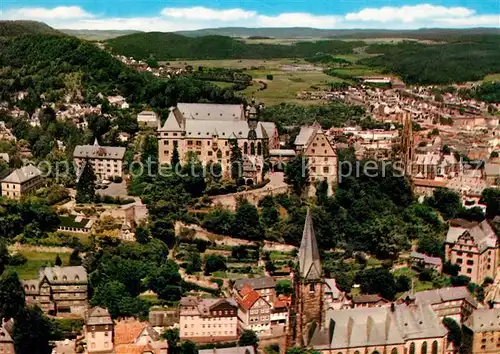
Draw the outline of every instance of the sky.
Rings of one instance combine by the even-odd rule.
[[[0,0],[0,19],[5,20],[35,20],[44,22],[56,28],[63,29],[174,31],[221,27],[310,27],[330,29],[368,28],[389,29],[445,28],[492,27],[500,28],[500,0],[402,0],[254,0],[248,1],[236,0]]]

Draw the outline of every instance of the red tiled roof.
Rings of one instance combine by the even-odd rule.
[[[240,303],[247,310],[251,308],[260,297],[259,293],[253,290],[253,291],[249,293],[245,296],[242,299]]]
[[[155,349],[153,348],[148,344],[144,345],[132,344],[124,344],[117,346],[115,349],[115,353],[118,354],[142,354],[145,352],[149,353],[150,352],[156,353]]]
[[[242,296],[243,297],[247,295],[253,291],[255,291],[254,290],[250,284],[246,283],[242,288],[239,293],[241,297]]]
[[[140,322],[134,319],[127,319],[118,322],[115,326],[114,330],[115,332],[115,345],[117,346],[121,344],[128,344],[132,343],[139,335],[144,328],[149,325],[145,322]]]

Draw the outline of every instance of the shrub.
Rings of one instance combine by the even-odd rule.
[[[265,77],[268,78],[266,79],[272,81],[273,79],[273,75],[269,74]]]

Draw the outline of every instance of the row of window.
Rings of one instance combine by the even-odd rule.
[[[226,331],[206,332],[201,332],[200,334],[197,332],[184,332],[182,335],[182,337],[194,336],[200,336],[198,335],[205,336],[223,335],[227,335],[232,336],[236,335],[236,330],[232,331]]]

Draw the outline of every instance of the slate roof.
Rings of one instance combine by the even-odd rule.
[[[243,288],[245,284],[249,284],[254,290],[258,290],[268,288],[275,288],[276,283],[274,279],[274,278],[266,276],[262,277],[245,279],[239,279],[235,281],[234,287],[237,291],[241,291]]]
[[[87,326],[92,325],[113,325],[113,322],[109,313],[108,310],[100,307],[95,307],[90,309],[85,312],[85,323]]]
[[[315,132],[317,130],[315,127],[311,126],[302,126],[294,142],[294,145],[299,146],[306,146],[308,143],[311,137]]]
[[[299,266],[300,276],[308,280],[315,280],[320,279],[322,272],[321,263],[316,239],[310,209],[308,208],[304,227],[303,234],[298,256],[299,256]]]
[[[500,176],[500,165],[495,163],[486,163],[484,169],[484,174],[487,176]]]
[[[331,292],[333,299],[337,298],[341,295],[341,291],[337,288],[335,279],[325,279],[326,286],[324,288],[324,293],[330,294]]]
[[[255,354],[255,350],[252,346],[238,347],[223,348],[211,349],[203,349],[198,351],[198,354]]]
[[[105,159],[118,160],[122,160],[124,156],[126,148],[122,147],[99,146],[100,145],[93,145],[76,145],[73,155],[76,158],[85,158],[87,157],[92,158]]]
[[[34,178],[42,175],[42,172],[34,166],[33,165],[29,165],[15,170],[9,175],[4,179],[3,178],[2,182],[11,183],[17,183],[21,184],[26,182]]]
[[[225,302],[229,303],[232,307],[239,307],[235,300],[231,298],[209,299],[200,299],[195,297],[189,296],[191,297],[185,297],[181,298],[180,303],[181,307],[185,306],[196,307],[200,315],[209,315],[211,309],[221,303]]]
[[[221,120],[219,121],[245,120],[244,107],[241,105],[219,104],[197,103],[178,103],[177,107],[184,117],[189,120]]]
[[[468,290],[464,285],[463,287],[450,287],[433,290],[422,291],[415,293],[415,303],[422,305],[429,305],[438,304],[444,302],[459,300],[466,300],[474,306],[477,307],[477,303]]]
[[[390,302],[377,294],[361,294],[363,295],[359,295],[353,296],[352,301],[354,304],[371,303],[376,303],[380,301],[383,301],[387,303]]]
[[[496,248],[498,239],[495,232],[486,219],[484,221],[468,229],[459,227],[450,227],[447,234],[446,241],[448,243],[453,243],[457,242],[458,238],[467,232],[472,236],[475,242],[478,246],[480,252],[481,252],[488,248]]]
[[[470,329],[474,332],[481,332],[500,331],[500,308],[490,309],[484,309],[475,309],[464,325]]]
[[[441,265],[443,263],[442,262],[441,258],[437,257],[432,257],[422,253],[416,252],[412,252],[410,256],[411,258],[415,258],[420,260],[427,264],[437,265]]]
[[[73,284],[77,283],[82,284],[88,284],[87,273],[83,266],[76,266],[60,267],[56,266],[54,267],[49,267],[41,268],[39,272],[39,278],[41,281],[45,275],[51,284],[66,284],[64,283]]]
[[[389,307],[366,308],[339,310],[327,310],[326,315],[326,328],[316,331],[310,343],[314,349],[338,349],[371,346],[378,346],[404,344],[406,340],[410,340],[418,338],[429,338],[444,337],[447,331],[429,306],[416,306],[396,305],[393,311]],[[331,330],[331,339],[329,335]]]

